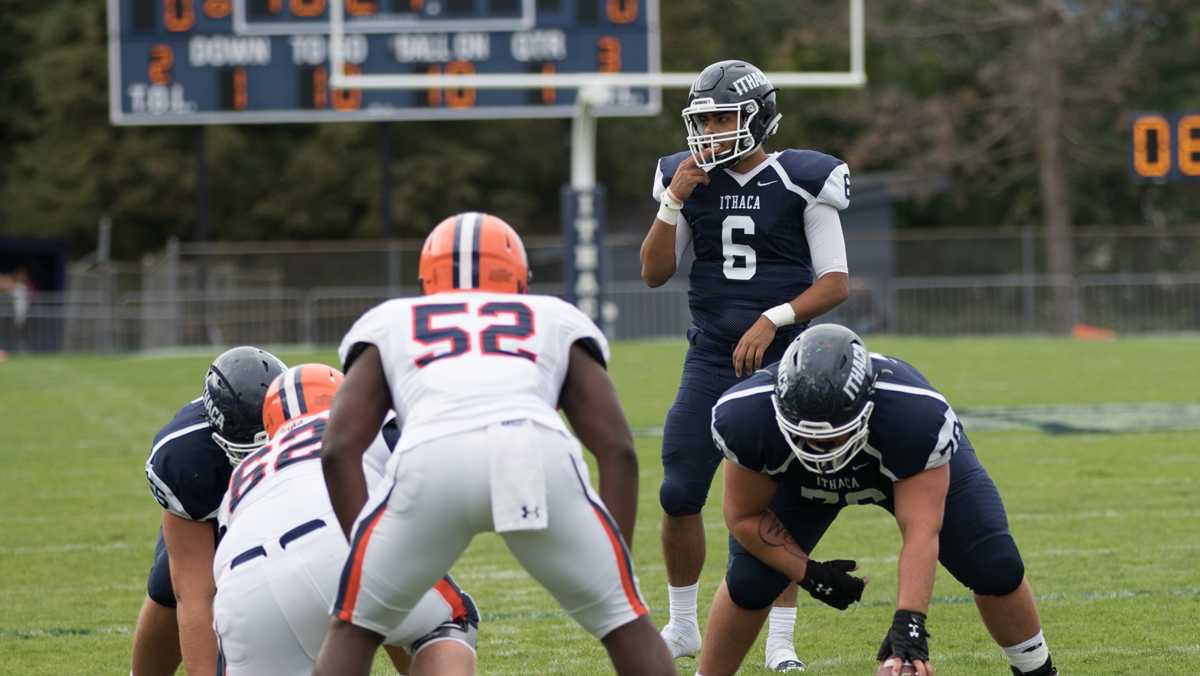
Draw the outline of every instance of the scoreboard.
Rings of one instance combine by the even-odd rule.
[[[117,125],[174,125],[448,119],[571,117],[575,110],[575,88],[508,90],[440,87],[421,90],[337,89],[330,87],[329,0],[108,0],[110,118]],[[658,73],[658,0],[345,0],[345,53],[347,74],[448,74]],[[650,87],[613,87],[595,113],[602,116],[654,115],[660,108],[660,91]]]

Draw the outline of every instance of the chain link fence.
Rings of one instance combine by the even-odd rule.
[[[388,298],[415,294],[420,241],[356,242],[174,244],[140,262],[79,266],[72,270],[67,292],[33,294],[28,303],[16,304],[0,294],[0,350],[108,352],[239,344],[335,345],[360,313]],[[887,236],[846,234],[852,273],[852,297],[827,317],[867,333],[935,335],[1052,334],[1063,324],[1054,304],[1055,291],[1070,289],[1074,301],[1070,323],[1092,325],[1120,333],[1200,331],[1200,226],[1159,230],[1104,228],[1081,229],[1074,241],[1077,275],[1057,278],[1046,274],[1041,240],[1030,230],[947,229],[897,232]],[[638,279],[640,233],[608,237],[605,329],[614,340],[682,336],[689,323],[685,258],[675,280],[651,290]],[[562,296],[563,248],[558,238],[527,239],[535,292]],[[865,262],[856,260],[856,252],[866,251]]]

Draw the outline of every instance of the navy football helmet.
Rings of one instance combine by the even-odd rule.
[[[869,354],[861,338],[851,330],[837,324],[821,324],[809,328],[796,337],[787,349],[779,365],[774,393],[772,399],[778,425],[793,452],[804,467],[819,474],[831,474],[840,471],[866,446],[869,420],[874,407],[871,397],[876,377]]]
[[[246,457],[261,448],[269,440],[263,425],[263,404],[268,389],[275,378],[286,370],[286,365],[267,351],[254,347],[242,346],[233,348],[219,355],[210,366],[205,376],[202,396],[205,412],[214,442],[226,453],[232,465],[237,465]]]
[[[781,115],[777,113],[775,89],[759,68],[744,61],[727,60],[711,64],[700,73],[690,89],[687,104],[682,113],[685,125],[689,150],[696,163],[704,170],[727,166],[754,150],[777,131]],[[706,133],[700,115],[734,111],[737,115],[736,127],[732,130],[715,133]],[[730,146],[722,150],[723,145]]]

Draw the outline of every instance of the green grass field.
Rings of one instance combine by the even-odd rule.
[[[1200,343],[1194,339],[1137,339],[1103,343],[1026,339],[877,339],[869,347],[904,358],[921,368],[962,414],[980,456],[999,486],[1041,607],[1047,637],[1063,675],[1196,673],[1200,652],[1200,447],[1200,419],[1177,420],[1169,431],[1139,423],[1146,407],[1116,418],[1111,406],[1102,417],[1120,422],[1115,430],[1089,433],[1087,425],[1016,426],[1007,431],[972,431],[971,415],[1002,407],[1074,407],[1085,414],[1101,404],[1176,404],[1167,413],[1200,402]],[[160,512],[148,491],[142,469],[153,434],[183,402],[197,395],[209,354],[183,357],[109,357],[15,358],[0,364],[0,408],[5,442],[0,447],[0,609],[0,674],[128,674],[131,632],[143,595]],[[481,674],[597,674],[610,672],[602,647],[569,621],[518,566],[495,536],[478,537],[453,571],[483,611],[478,668]],[[874,671],[873,653],[890,623],[899,538],[893,521],[882,509],[865,507],[845,511],[815,555],[858,558],[872,579],[861,606],[842,613],[802,599],[796,646],[814,674],[863,675]],[[657,622],[665,621],[667,600],[658,533],[659,440],[651,429],[661,424],[677,384],[684,345],[675,341],[617,344],[612,369],[632,425],[640,430],[641,496],[634,559],[641,586]],[[940,675],[1008,674],[1006,663],[979,622],[968,592],[940,570],[929,623],[934,663]],[[709,557],[701,584],[701,618],[724,570],[725,536],[717,498],[706,509]],[[334,361],[333,352],[280,352],[285,361]],[[763,673],[761,641],[751,653],[742,673]],[[695,662],[683,659],[680,673],[693,673]]]

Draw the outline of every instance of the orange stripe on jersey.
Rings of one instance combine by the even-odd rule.
[[[362,568],[368,543],[374,529],[384,514],[390,497],[389,491],[389,498],[385,498],[376,511],[362,527],[356,539],[347,571],[343,575],[342,589],[337,601],[337,618],[345,622],[352,623],[353,614],[361,584]]]
[[[595,513],[610,542],[617,560],[622,586],[626,596],[636,616],[640,617],[647,614],[647,609],[640,598],[632,577],[632,567],[627,557],[623,541],[615,531],[607,515],[594,504],[592,504]]]
[[[466,619],[468,615],[466,604],[459,590],[444,577],[435,584],[434,588],[442,597],[450,607],[452,614],[451,619],[456,620]]]

